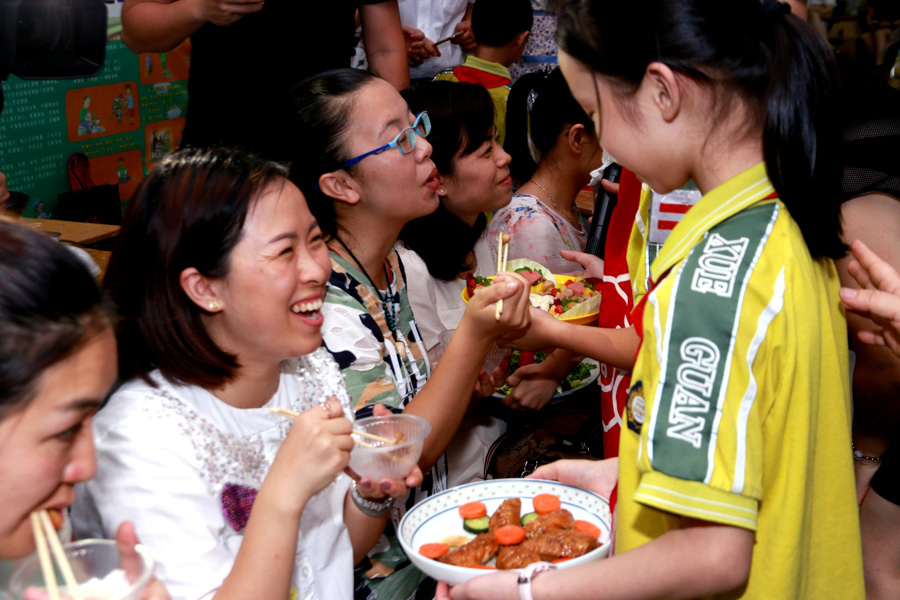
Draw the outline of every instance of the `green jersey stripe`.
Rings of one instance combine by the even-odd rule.
[[[712,470],[717,428],[719,422],[722,402],[726,394],[735,337],[747,284],[770,231],[773,215],[777,210],[777,203],[771,203],[747,209],[713,227],[690,252],[679,270],[671,292],[666,337],[664,362],[660,364],[660,379],[652,412],[652,425],[648,433],[648,457],[654,470],[688,481],[707,481]],[[671,319],[677,311],[678,320]]]
[[[732,330],[723,379],[726,384],[721,387],[717,404],[717,409],[713,424],[708,452],[708,471],[704,482],[709,483],[713,475],[714,457],[722,411],[726,396],[732,363],[734,356],[734,347],[737,337],[746,291],[751,276],[755,269],[766,243],[770,236],[779,213],[778,204],[775,203],[769,206],[757,207],[747,212],[751,214],[753,210],[765,211],[769,208],[771,213],[765,230],[758,244],[750,265],[745,274],[738,299],[738,304]],[[752,378],[752,368],[750,372]]]

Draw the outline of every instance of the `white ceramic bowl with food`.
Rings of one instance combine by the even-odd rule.
[[[152,576],[155,563],[147,548],[141,545],[136,546],[139,561],[132,565],[120,565],[119,553],[115,540],[88,539],[64,545],[63,548],[81,592],[86,598],[108,600],[139,600],[144,589]],[[24,598],[25,590],[31,587],[46,588],[38,556],[35,554],[21,562],[11,577],[8,589],[11,599],[18,600]],[[61,594],[68,594],[62,574],[57,567],[56,578]]]
[[[394,415],[368,417],[355,421],[353,425],[354,430],[395,441],[391,442],[380,441],[354,433],[352,436],[356,442],[350,456],[350,468],[361,477],[368,477],[377,482],[384,478],[401,479],[409,475],[421,456],[425,439],[431,429],[431,425],[426,419],[413,415],[398,414]]]
[[[496,571],[450,565],[425,557],[418,552],[421,546],[428,543],[439,543],[452,536],[475,537],[470,533],[465,531],[459,509],[461,505],[478,500],[485,504],[490,516],[507,498],[520,498],[522,502],[521,515],[533,511],[531,501],[536,495],[545,493],[554,494],[560,498],[562,508],[569,510],[575,519],[590,522],[601,530],[600,547],[581,556],[559,563],[558,567],[563,569],[604,558],[608,555],[610,548],[611,515],[608,501],[596,493],[563,483],[537,479],[499,479],[473,483],[455,487],[430,497],[416,505],[406,513],[399,526],[399,540],[405,553],[415,566],[431,577],[454,585],[462,583],[471,578]]]

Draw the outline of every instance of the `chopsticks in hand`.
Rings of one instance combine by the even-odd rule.
[[[31,523],[46,589],[51,600],[60,600],[59,590],[51,558],[51,552],[62,574],[67,586],[68,592],[74,600],[84,600],[77,581],[48,514],[46,510],[31,512]]]
[[[355,429],[351,431],[358,436],[381,442],[386,445],[392,445],[397,444],[398,440],[384,437],[372,434],[359,430]],[[273,413],[293,420],[300,416],[300,413],[295,411],[280,407],[272,407],[268,409]],[[372,448],[372,445],[362,441],[354,439],[355,443],[363,447]]]
[[[499,276],[500,271],[505,271],[506,267],[510,237],[510,235],[505,233],[500,233],[499,236],[497,272]],[[503,300],[502,298],[497,301],[495,312],[495,320],[499,321],[503,310]]]
[[[445,43],[451,41],[463,33],[463,32],[459,31],[447,37],[441,39],[433,43],[436,47],[437,46]]]

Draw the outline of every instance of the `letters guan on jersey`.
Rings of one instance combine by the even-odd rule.
[[[712,473],[714,444],[732,360],[734,337],[737,332],[741,309],[748,282],[777,215],[777,205],[773,203],[747,209],[711,229],[700,243],[691,250],[682,267],[675,275],[674,289],[667,315],[678,314],[678,319],[670,319],[666,326],[663,360],[648,437],[653,469],[685,480],[708,481]]]

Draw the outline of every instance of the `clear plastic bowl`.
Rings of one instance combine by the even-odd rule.
[[[115,541],[109,540],[89,539],[63,545],[77,582],[82,585],[92,579],[102,579],[118,568],[123,568],[129,586],[117,595],[108,595],[83,589],[82,594],[87,598],[96,598],[106,600],[139,600],[144,589],[152,576],[155,563],[147,548],[141,545],[136,546],[139,561],[132,565],[120,565],[119,554]],[[10,579],[8,590],[12,600],[23,600],[26,589],[30,587],[46,588],[38,556],[36,554],[20,562]],[[65,580],[54,562],[57,582],[61,593],[65,592]]]
[[[397,479],[405,478],[417,463],[422,453],[425,438],[431,430],[431,424],[425,419],[416,415],[399,415],[377,416],[361,419],[354,422],[354,429],[393,440],[398,432],[403,434],[407,441],[395,444],[381,442],[353,434],[354,440],[374,446],[370,448],[355,444],[350,457],[350,468],[362,477],[367,477],[377,482],[384,478]]]

